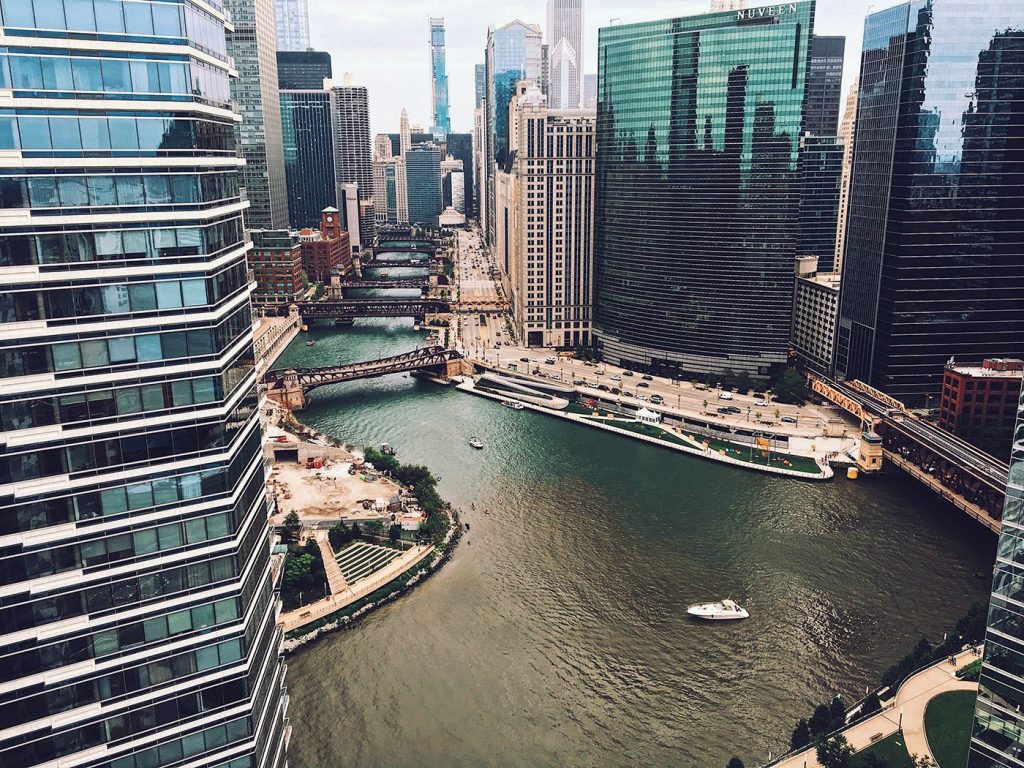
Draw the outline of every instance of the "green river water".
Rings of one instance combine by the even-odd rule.
[[[794,721],[837,692],[855,698],[924,634],[937,641],[971,603],[987,595],[995,538],[902,475],[813,483],[737,470],[531,412],[524,412],[402,375],[317,389],[302,419],[318,429],[357,446],[392,443],[403,461],[426,464],[441,478],[440,489],[471,525],[450,564],[422,586],[362,621],[355,629],[328,636],[288,660],[293,768],[500,766],[672,766],[721,768],[733,753],[755,766],[785,747]],[[402,321],[364,321],[349,329],[316,328],[292,344],[275,366],[311,366],[376,358],[412,349],[423,337]],[[684,615],[688,603],[731,595],[750,610],[750,620],[723,625],[694,623]],[[486,442],[482,452],[467,446],[471,434]]]

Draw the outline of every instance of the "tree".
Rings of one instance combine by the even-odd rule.
[[[297,540],[301,523],[299,517],[295,511],[292,511],[284,518],[283,525],[287,542],[291,542]]]
[[[861,716],[864,716],[872,714],[881,710],[881,704],[877,692],[872,691],[865,699],[860,712]]]
[[[366,522],[365,529],[366,534],[371,537],[380,538],[384,535],[384,526],[382,521],[378,520],[371,520]]]
[[[794,368],[787,368],[776,383],[773,389],[775,399],[779,402],[800,405],[804,404],[809,396],[809,390],[806,379]]]
[[[339,550],[345,545],[352,541],[352,530],[346,525],[344,521],[340,521],[328,531],[328,538],[331,546],[335,551]]]
[[[806,718],[801,718],[797,723],[791,735],[791,749],[796,750],[801,749],[810,745],[812,738],[808,722]]]
[[[846,708],[840,696],[836,696],[832,701],[829,708],[832,721],[832,731],[845,725]]]
[[[358,540],[362,538],[363,532],[362,528],[358,522],[354,522],[351,529],[353,540]]]
[[[833,738],[823,741],[816,747],[816,755],[823,768],[851,768],[853,751],[846,739],[841,734]]]
[[[833,722],[831,711],[827,705],[821,704],[815,710],[808,723],[811,735],[815,738],[826,735],[833,730],[832,726]]]
[[[753,387],[752,379],[746,371],[742,371],[735,377],[735,385],[739,392],[744,394],[750,391]]]
[[[912,756],[913,768],[937,768],[937,764],[927,755],[918,756],[916,754]]]
[[[727,764],[726,768],[745,768],[744,764],[741,759],[734,755]]]
[[[402,528],[401,524],[396,523],[391,525],[389,529],[388,534],[389,540],[393,543],[397,542],[400,538],[402,533]]]

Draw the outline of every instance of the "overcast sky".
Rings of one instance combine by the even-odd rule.
[[[311,43],[315,49],[331,52],[335,77],[350,71],[356,83],[369,87],[372,132],[398,132],[401,107],[407,107],[411,122],[429,128],[431,115],[428,17],[445,17],[452,128],[453,132],[471,132],[474,94],[473,65],[482,63],[488,24],[501,25],[514,19],[545,26],[545,0],[430,0],[309,0]],[[588,73],[596,72],[597,29],[616,17],[627,23],[701,13],[709,9],[710,0],[587,0],[585,7],[586,34],[583,69]],[[843,94],[857,71],[864,17],[871,6],[875,10],[895,4],[895,0],[817,0],[816,33],[826,35],[846,35],[846,63]],[[767,4],[752,0],[751,6]]]

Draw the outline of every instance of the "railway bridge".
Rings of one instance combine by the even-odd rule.
[[[429,313],[446,313],[450,311],[450,303],[444,299],[388,297],[387,296],[362,299],[329,300],[310,302],[297,302],[292,305],[281,305],[278,312],[286,312],[294,305],[304,321],[330,319],[349,322],[358,318],[373,317],[410,317],[421,323]]]
[[[877,451],[879,459],[895,465],[994,532],[1000,530],[1009,469],[1007,463],[982,451],[969,443],[908,411],[904,404],[860,381],[837,381],[817,376],[811,376],[811,389],[861,419],[863,432],[861,469],[870,470],[881,468],[871,460],[871,451]]]
[[[463,355],[458,351],[439,346],[430,346],[387,358],[343,365],[312,368],[272,370],[263,376],[262,383],[266,388],[268,396],[292,410],[300,410],[308,403],[308,392],[321,386],[409,371],[428,371],[443,378],[449,378],[463,372]]]

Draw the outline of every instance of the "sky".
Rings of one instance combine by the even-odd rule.
[[[474,64],[482,63],[488,25],[502,25],[514,19],[545,26],[545,0],[507,0],[494,4],[480,0],[309,0],[311,46],[331,53],[334,76],[340,81],[342,73],[351,72],[355,84],[369,88],[372,133],[398,132],[401,108],[407,108],[411,122],[429,128],[431,121],[430,59],[428,21],[431,16],[445,17],[452,132],[471,132],[474,102]],[[597,30],[614,19],[628,23],[702,13],[709,9],[709,0],[585,0],[584,72],[596,73]],[[843,99],[858,67],[864,17],[869,9],[876,10],[895,4],[895,0],[817,0],[816,34],[847,36]],[[751,7],[766,3],[751,0]]]

